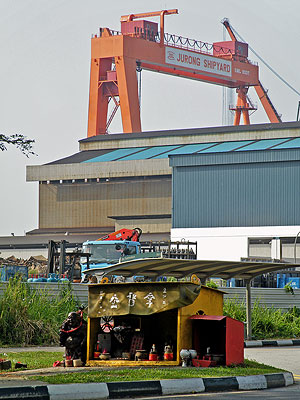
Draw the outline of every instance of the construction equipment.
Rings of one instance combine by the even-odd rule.
[[[239,42],[231,30],[229,23],[225,25],[231,37],[231,41],[216,42],[212,44],[165,33],[164,16],[178,13],[178,9],[172,9],[146,13],[125,15],[121,17],[121,32],[115,31],[108,28],[100,28],[99,34],[92,37],[91,44],[91,64],[88,127],[88,137],[106,133],[119,107],[120,107],[124,133],[141,132],[141,123],[137,71],[146,70],[186,78],[238,89],[238,101],[235,111],[235,124],[239,124],[242,113],[245,125],[249,123],[249,110],[252,106],[247,103],[247,91],[250,86],[254,86],[271,122],[280,122],[280,118],[271,104],[265,91],[263,91],[259,80],[259,67],[248,59],[248,43]],[[160,33],[158,29],[158,24],[143,19],[156,16],[160,17]],[[108,116],[108,104],[112,99],[114,103],[114,107],[110,116]]]
[[[65,240],[58,242],[49,239],[48,246],[48,251],[47,274],[45,275],[49,276],[49,274],[56,273],[58,277],[64,277],[71,281],[80,281],[81,277],[81,273],[80,262],[84,259],[88,268],[89,264],[89,258],[90,254],[83,252],[77,248],[72,251],[67,251],[68,242]]]
[[[99,240],[128,240],[136,242],[138,242],[140,236],[142,232],[141,228],[127,229],[124,228],[105,236],[98,239]]]
[[[182,242],[148,242],[140,243],[139,239],[142,232],[141,228],[128,229],[124,228],[93,241],[87,241],[82,244],[82,250],[78,248],[68,251],[68,242],[64,240],[57,242],[50,240],[48,244],[48,256],[47,275],[55,273],[59,278],[63,276],[63,280],[68,280],[77,282],[84,278],[86,282],[89,276],[101,276],[101,280],[105,273],[105,268],[114,264],[134,259],[147,258],[163,258],[196,259],[197,249],[197,243],[181,241]],[[102,283],[109,282],[108,277]]]
[[[87,241],[83,243],[83,254],[89,254],[89,260],[81,259],[81,271],[87,274],[86,270],[95,269],[102,269],[110,265],[118,263],[123,258],[128,255],[133,256],[139,255],[141,253],[140,244],[138,241],[142,231],[140,228],[128,229],[124,228],[102,237],[97,240],[91,241]]]
[[[138,241],[142,232],[140,228],[124,229],[112,233],[97,240],[91,241],[87,241],[83,243],[83,254],[89,254],[88,260],[81,258],[81,270],[84,275],[85,282],[89,276],[97,276],[97,281],[104,283],[110,281],[106,276],[104,279],[105,273],[105,269],[111,265],[142,258],[158,258],[156,259],[167,258],[195,259],[197,252],[197,243],[184,241],[180,242],[147,242],[141,243]],[[117,271],[114,273],[117,275]]]

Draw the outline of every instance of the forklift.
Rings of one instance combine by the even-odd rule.
[[[55,273],[61,278],[67,278],[70,282],[79,283],[81,282],[81,267],[80,258],[86,258],[87,265],[89,265],[89,260],[90,254],[82,252],[79,248],[75,248],[75,250],[71,251],[67,251],[67,246],[68,242],[66,240],[62,240],[58,242],[49,239],[48,246],[48,253],[47,274],[48,277],[50,273]]]

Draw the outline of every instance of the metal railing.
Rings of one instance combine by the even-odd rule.
[[[164,33],[164,44],[170,46],[177,48],[194,51],[202,54],[211,55],[215,55],[219,53],[223,56],[229,56],[231,60],[239,61],[256,65],[258,64],[249,60],[245,57],[234,54],[231,49],[226,47],[215,44],[199,41],[201,40],[192,39],[177,35],[174,34]],[[124,35],[139,38],[156,42],[160,44],[160,33],[154,34],[149,30],[139,30],[139,32],[126,34],[119,31],[113,30],[109,30],[112,36]],[[99,35],[101,38],[103,31],[101,27],[99,31]]]

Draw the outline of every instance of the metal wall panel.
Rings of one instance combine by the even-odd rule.
[[[47,296],[48,294],[49,299],[57,297],[67,283],[62,282],[60,283],[40,283],[29,283],[30,287],[35,290],[41,290],[42,292],[47,291]],[[73,284],[72,282],[71,286],[74,297],[78,300],[79,304],[86,306],[88,305],[88,284]],[[7,288],[8,282],[1,282],[0,287],[0,297],[2,297]]]
[[[294,306],[300,309],[300,289],[294,289],[294,295],[285,292],[285,290],[280,288],[251,288],[251,303],[253,308],[254,303],[257,302],[269,308],[273,307],[278,309],[279,308],[285,310],[292,308]],[[245,287],[235,287],[231,288],[219,288],[226,293],[224,296],[224,300],[231,299],[240,303],[246,303],[246,291]]]
[[[170,155],[170,167],[191,166],[218,165],[237,164],[242,164],[268,162],[299,161],[300,159],[300,148],[295,149],[260,150],[244,151],[234,151],[218,153],[219,152],[214,153],[204,154],[202,153],[190,155]]]
[[[236,154],[217,154],[209,155],[210,159],[201,160],[202,155],[186,157],[182,156],[176,156],[176,165],[182,165],[185,161],[189,166],[174,166],[173,171],[173,209],[172,224],[173,228],[229,227],[240,226],[271,226],[294,225],[300,224],[300,209],[299,205],[300,189],[300,152],[291,149],[290,156],[294,161],[288,161],[288,150],[280,151],[271,151],[261,152],[260,161],[258,155],[247,156],[248,152]],[[225,163],[226,159],[230,161],[229,165]],[[298,156],[298,161],[295,161],[295,156]],[[241,162],[244,155],[244,163]]]
[[[124,228],[129,229],[133,229],[138,226],[143,232],[143,238],[146,233],[164,233],[168,234],[163,240],[169,240],[169,233],[171,230],[171,217],[168,218],[142,219],[135,219],[133,218],[129,220],[127,219],[121,220],[116,220],[115,225],[115,230],[117,231]]]
[[[40,193],[39,206],[39,229],[48,228],[114,227],[114,220],[107,216],[138,216],[152,215],[171,214],[171,178],[149,180],[110,182],[74,184],[41,184],[39,192]]]

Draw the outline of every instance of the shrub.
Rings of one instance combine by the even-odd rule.
[[[78,308],[78,304],[72,293],[70,284],[62,284],[59,294],[55,297],[51,296],[47,288],[32,289],[27,282],[22,282],[19,276],[10,279],[2,298],[0,298],[0,343],[4,345],[32,345],[51,344],[58,343],[59,327],[69,312],[76,310]]]
[[[252,330],[253,336],[257,339],[286,338],[300,337],[300,309],[294,307],[286,311],[280,309],[276,309],[273,307],[269,308],[262,304],[256,299],[252,309]],[[224,315],[231,317],[243,322],[246,322],[246,308],[244,302],[240,303],[238,298],[224,300]]]
[[[207,281],[206,281],[205,285],[210,288],[217,289],[218,289],[218,285],[213,281],[209,281],[211,280]]]

